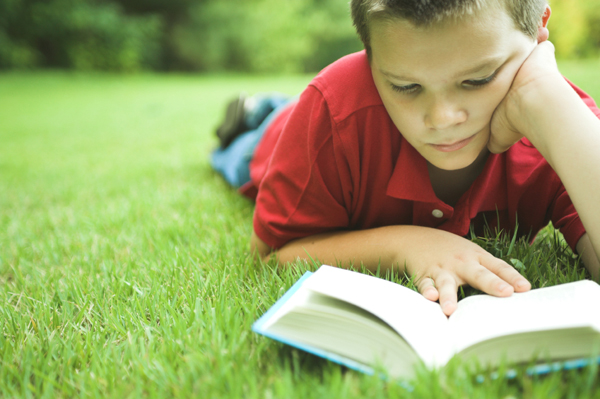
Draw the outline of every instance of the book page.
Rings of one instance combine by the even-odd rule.
[[[447,337],[447,331],[448,320],[437,303],[429,301],[417,292],[389,281],[359,273],[328,266],[323,266],[309,278],[304,285],[307,289],[345,301],[364,309],[382,319],[403,337],[428,366],[439,363],[437,359],[447,359],[451,350]]]
[[[478,342],[497,337],[513,334],[545,330],[569,328],[589,326],[600,331],[600,313],[596,310],[600,302],[600,285],[588,280],[537,289],[522,293],[515,293],[511,297],[501,298],[485,295],[480,295],[469,297],[460,301],[457,310],[449,319],[450,328],[454,343],[455,353],[460,351]]]

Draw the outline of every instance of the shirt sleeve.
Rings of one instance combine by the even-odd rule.
[[[579,96],[582,100],[597,117],[600,118],[600,110],[597,106],[593,98],[567,79],[565,77],[565,79],[571,86]]]
[[[339,166],[345,164],[342,148],[334,143],[335,125],[326,102],[321,93],[313,86],[309,86],[303,93],[287,120],[273,150],[272,158],[260,185],[257,197],[253,223],[255,233],[268,245],[276,249],[295,239],[335,230],[348,229],[349,217],[343,193]]]

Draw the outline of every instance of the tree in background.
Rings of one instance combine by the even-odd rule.
[[[347,0],[305,0],[301,1],[261,0],[248,0],[241,2],[234,0],[210,0],[191,8],[188,22],[178,26],[175,32],[177,52],[193,69],[214,70],[230,69],[266,72],[302,72],[318,70],[344,55],[361,49],[362,46],[355,33],[351,21]]]
[[[96,69],[100,70],[131,71],[158,68],[161,49],[162,19],[159,14],[145,15],[126,15],[120,3],[111,1],[99,2],[89,0],[0,0],[0,67],[9,68],[52,67],[86,70]]]
[[[20,0],[0,0],[0,68],[30,68],[45,67],[84,70],[135,71],[141,70],[240,71],[271,73],[317,71],[343,55],[362,48],[350,22],[348,0]],[[550,24],[551,39],[556,45],[558,58],[600,57],[600,0],[550,0],[554,11]]]
[[[553,12],[549,25],[550,33],[550,40],[555,44],[556,48],[557,57],[564,58],[596,57],[600,55],[600,1],[596,0],[554,0],[550,2]]]

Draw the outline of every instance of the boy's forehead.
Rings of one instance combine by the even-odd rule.
[[[511,18],[505,13],[482,13],[482,14],[455,21],[448,21],[428,26],[416,26],[407,20],[399,19],[387,19],[373,22],[371,26],[371,41],[372,55],[382,72],[400,80],[416,80],[414,74],[420,74],[432,69],[444,69],[454,77],[471,73],[496,66],[511,52],[511,48],[516,44],[512,36],[523,34],[515,28]]]

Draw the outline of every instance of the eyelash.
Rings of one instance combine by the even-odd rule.
[[[411,94],[415,92],[420,86],[416,84],[412,84],[407,86],[399,86],[395,85],[392,83],[390,83],[392,90],[404,94]]]
[[[470,85],[478,87],[479,86],[483,86],[488,84],[492,82],[497,76],[499,71],[495,71],[492,75],[484,79],[478,80],[474,80],[464,81],[466,82]]]
[[[465,81],[469,85],[475,87],[473,88],[478,88],[486,85],[494,81],[498,74],[498,71],[495,71],[492,75],[487,78],[479,80],[469,80]],[[421,85],[415,84],[404,86],[398,86],[390,83],[391,88],[395,91],[404,94],[411,94],[417,91],[420,86]]]

